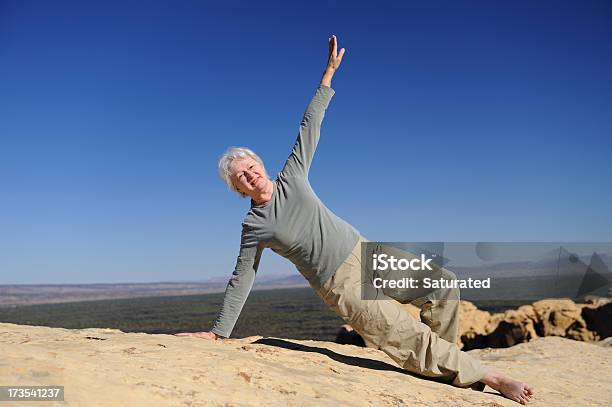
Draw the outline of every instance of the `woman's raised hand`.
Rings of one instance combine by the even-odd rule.
[[[338,54],[337,45],[337,39],[335,35],[332,35],[329,39],[329,48],[328,63],[327,68],[334,71],[338,69],[341,63],[345,50],[343,47]]]

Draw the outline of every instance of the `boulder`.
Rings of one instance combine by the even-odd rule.
[[[595,337],[594,333],[588,330],[586,322],[582,317],[582,306],[575,303],[569,299],[546,299],[538,301],[533,304],[533,308],[537,318],[537,322],[538,336],[558,336],[581,341],[593,341]]]

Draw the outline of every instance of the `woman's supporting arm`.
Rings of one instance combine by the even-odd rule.
[[[243,226],[240,251],[233,274],[227,285],[222,306],[210,332],[222,337],[229,338],[253,285],[255,277],[263,249],[259,244],[253,231],[243,224]]]
[[[177,336],[190,336],[207,339],[229,338],[249,294],[252,288],[263,249],[259,244],[252,229],[243,224],[240,250],[234,271],[227,285],[223,302],[220,310],[211,330],[203,332],[187,332],[174,334]]]

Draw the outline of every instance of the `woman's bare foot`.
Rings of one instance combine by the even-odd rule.
[[[530,401],[534,396],[534,389],[526,383],[518,381],[500,373],[494,372],[489,372],[484,378],[480,380],[482,382],[501,393],[506,397],[522,404],[525,404]]]

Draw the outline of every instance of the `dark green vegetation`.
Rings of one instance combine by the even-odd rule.
[[[113,328],[128,332],[162,333],[168,334],[209,330],[220,308],[224,293],[213,294],[140,298],[32,305],[0,308],[0,322],[68,328]],[[232,339],[255,335],[280,337],[291,339],[308,339],[334,341],[343,321],[327,307],[312,289],[308,288],[300,288],[265,290],[256,290],[251,292],[232,334]],[[505,303],[498,301],[479,301],[474,303],[481,309],[497,312],[522,305],[517,301]]]
[[[223,293],[201,295],[143,298],[19,306],[12,308],[0,308],[0,322],[68,328],[89,328],[94,327],[119,329],[125,332],[138,332],[171,334],[178,332],[209,330],[222,304]],[[333,341],[343,321],[329,309],[311,288],[294,288],[256,291],[252,291],[232,334],[233,338],[256,335],[298,339],[309,339]]]

